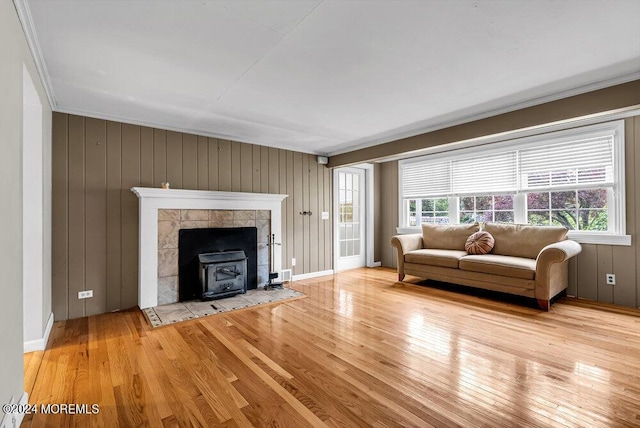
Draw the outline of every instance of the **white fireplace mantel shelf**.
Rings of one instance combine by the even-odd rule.
[[[271,210],[271,233],[275,235],[276,242],[280,241],[282,226],[281,216],[282,208],[282,201],[289,195],[279,194],[272,194],[172,189],[134,187],[130,189],[139,199],[139,283],[138,302],[141,309],[158,306],[158,287],[157,280],[158,258],[158,209],[256,210]],[[275,272],[280,271],[282,265],[281,260],[281,247],[277,246],[272,249]]]

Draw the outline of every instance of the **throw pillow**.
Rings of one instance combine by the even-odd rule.
[[[493,248],[495,243],[494,237],[489,233],[485,231],[478,231],[469,236],[467,240],[465,245],[465,249],[469,254],[478,255],[490,253]]]

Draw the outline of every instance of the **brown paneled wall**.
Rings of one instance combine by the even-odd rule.
[[[331,212],[331,171],[316,162],[316,156],[296,152],[60,113],[53,113],[53,310],[56,321],[133,307],[137,304],[138,276],[138,199],[129,189],[134,186],[159,187],[161,182],[169,181],[172,188],[246,192],[289,194],[283,203],[282,247],[284,268],[292,268],[295,275],[332,269],[331,249],[332,245],[331,220],[321,220],[320,211]],[[82,300],[77,299],[78,291],[93,289],[94,298]],[[312,217],[298,215],[303,210],[313,211]],[[297,259],[296,267],[289,266],[293,257]]]
[[[632,246],[623,246],[582,244],[583,252],[571,260],[568,294],[581,298],[630,306],[640,307],[640,246],[637,240],[637,232],[640,228],[640,115],[625,120],[626,225],[626,233],[632,237]],[[391,236],[395,235],[398,224],[398,161],[381,163],[381,193],[388,196],[388,202],[381,205],[381,241],[383,246],[381,253],[383,266],[396,267],[395,253],[389,243]],[[616,274],[616,286],[607,285],[605,279],[607,273]]]

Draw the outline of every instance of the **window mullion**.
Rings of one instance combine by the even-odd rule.
[[[452,224],[458,224],[459,222],[459,197],[450,197],[448,198],[449,202],[449,222]]]
[[[526,193],[516,193],[514,197],[514,223],[519,224],[527,224],[527,202]]]

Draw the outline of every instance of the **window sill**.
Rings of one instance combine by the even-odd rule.
[[[595,244],[608,245],[627,246],[631,246],[631,235],[619,235],[609,234],[587,233],[576,231],[569,231],[567,236],[570,239],[582,244]]]
[[[422,233],[421,227],[397,227],[396,229],[396,233],[401,235],[406,234],[411,234]]]
[[[568,238],[582,244],[616,245],[617,246],[631,246],[631,235],[620,235],[591,233],[587,233],[576,231],[568,231]],[[399,234],[410,234],[421,233],[421,227],[397,227],[396,232]]]

